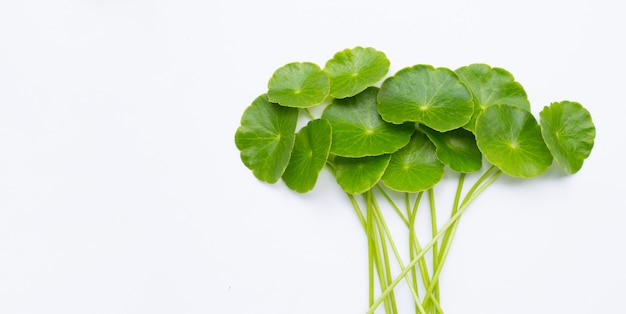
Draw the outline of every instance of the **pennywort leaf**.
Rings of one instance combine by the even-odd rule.
[[[546,171],[551,164],[553,159],[543,139],[539,125],[530,112],[513,106],[505,105],[493,105],[486,108],[481,115],[477,118],[475,132],[477,145],[489,162],[498,167],[506,174],[516,177],[528,178],[537,176]]]
[[[471,93],[459,80],[454,72],[446,68],[437,68],[427,65],[417,65],[399,71],[393,76],[388,78],[382,83],[378,97],[378,111],[384,120],[393,123],[418,122],[438,131],[443,132],[464,126],[470,119],[473,113],[474,107]]]
[[[408,143],[415,127],[413,123],[397,124],[392,124],[384,121],[378,114],[376,108],[376,97],[379,89],[375,87],[371,87],[355,96],[342,99],[336,99],[323,111],[322,118],[329,120],[332,126],[332,140],[331,153],[346,157],[359,157],[380,155],[397,151]]]
[[[575,173],[582,167],[584,159],[589,156],[594,144],[594,140],[596,132],[590,113],[579,103],[568,101],[555,102],[550,105],[545,107],[540,113],[540,124],[543,137],[556,162],[569,174]]]
[[[389,163],[390,155],[387,154],[378,156],[370,156],[358,158],[335,157],[335,174],[337,183],[341,186],[343,190],[351,194],[360,194],[369,190],[377,184],[383,175]]]
[[[382,182],[388,187],[394,190],[404,192],[414,192],[423,191],[431,188],[437,184],[442,178],[444,173],[444,165],[437,158],[434,145],[429,140],[423,132],[416,130],[408,145],[400,150],[392,154],[389,164],[382,178]]]
[[[283,107],[269,101],[267,95],[263,94],[253,101],[243,114],[240,127],[236,130],[235,139],[236,146],[239,150],[242,161],[253,173],[259,180],[270,183],[275,183],[282,175],[288,164],[295,139],[295,132],[298,116],[298,110],[294,108]]]
[[[515,81],[513,75],[504,69],[490,66],[485,64],[473,64],[454,70],[461,82],[465,84],[471,91],[474,103],[474,112],[472,118],[465,128],[471,131],[474,130],[476,119],[486,107],[496,104],[511,105],[525,110],[530,111],[530,106],[526,93],[521,84]]]
[[[318,65],[308,62],[294,62],[286,65],[276,70],[268,83],[268,96],[270,101],[287,107],[308,108],[322,103],[329,94],[330,84],[328,76],[321,69]]]
[[[342,98],[354,96],[380,80],[386,75],[391,64],[384,53],[373,48],[356,47],[338,52],[325,65],[324,70],[328,75],[330,79],[330,95],[335,98]]]
[[[444,164],[448,166],[453,170],[459,172],[466,173],[478,171],[482,166],[482,155],[476,144],[476,140],[474,134],[467,130],[461,128],[446,132],[438,132],[423,125],[419,127],[428,137],[432,141],[436,148],[437,158]]]
[[[327,120],[321,119],[317,119],[308,122],[296,135],[295,142],[288,165],[282,177],[283,180],[289,188],[300,193],[304,193],[313,189],[317,180],[319,174],[326,163],[328,157],[331,144],[331,125]]]

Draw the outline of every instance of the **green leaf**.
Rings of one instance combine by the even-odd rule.
[[[335,54],[325,65],[324,70],[330,78],[330,95],[335,98],[342,98],[354,96],[380,80],[386,75],[390,67],[390,63],[385,54],[373,48],[368,48],[356,47],[353,49],[346,49]]]
[[[416,192],[430,189],[442,179],[444,172],[444,165],[436,157],[435,147],[422,132],[416,131],[408,145],[395,153],[391,154],[391,159],[387,168],[382,178],[382,182],[388,187],[394,190],[402,192]]]
[[[474,104],[474,113],[469,123],[464,127],[473,132],[475,128],[475,120],[482,112],[488,106],[496,104],[511,105],[530,112],[530,104],[527,98],[527,95],[521,84],[515,81],[513,75],[504,69],[495,67],[493,68],[485,64],[472,64],[472,65],[461,67],[455,71],[462,83],[466,85],[472,93]]]
[[[266,94],[260,96],[244,111],[240,126],[235,133],[235,144],[240,151],[240,156],[243,162],[259,180],[271,183],[277,182],[287,166],[294,143],[298,113],[298,109],[283,107],[268,101]]]
[[[442,133],[431,129],[425,126],[420,126],[420,130],[424,132],[436,147],[436,153],[439,160],[446,165],[450,167],[454,171],[466,173],[478,171],[482,166],[482,155],[477,146],[474,134],[462,128]]]
[[[540,124],[543,137],[548,147],[556,161],[567,173],[572,174],[577,172],[582,166],[585,159],[589,156],[594,144],[594,140],[596,132],[590,113],[579,103],[566,101],[552,103],[549,107],[547,105],[540,113]]]
[[[335,174],[337,182],[342,188],[345,191],[351,194],[360,194],[369,190],[378,183],[389,163],[390,155],[371,156],[358,158],[335,157]]]
[[[478,146],[488,161],[510,176],[526,178],[537,176],[546,171],[552,162],[552,156],[543,139],[539,125],[530,112],[510,105],[493,105],[486,108],[476,121],[475,133]]]
[[[294,62],[286,65],[276,70],[268,83],[268,96],[270,101],[287,107],[308,108],[322,103],[329,94],[330,84],[328,76],[321,69],[318,65],[308,62]]]
[[[348,98],[336,99],[324,110],[322,117],[329,120],[332,125],[332,140],[331,153],[346,157],[359,157],[380,155],[396,151],[407,144],[415,127],[414,123],[398,124],[386,123],[378,114],[376,108],[376,96],[379,88],[370,87],[358,95]]]
[[[311,121],[296,134],[295,142],[288,165],[282,177],[283,180],[288,187],[300,193],[304,193],[313,189],[317,180],[319,174],[326,163],[328,157],[331,144],[331,125],[327,120],[321,119],[317,119]]]
[[[472,115],[474,106],[471,93],[459,80],[454,72],[445,68],[436,68],[426,65],[417,65],[399,71],[393,76],[385,80],[381,86],[378,96],[378,111],[384,120],[393,123],[402,123],[407,121],[418,122],[438,131],[443,132],[461,127],[467,123]]]

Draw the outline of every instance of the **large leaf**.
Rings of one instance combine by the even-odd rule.
[[[426,190],[431,188],[441,180],[444,174],[444,165],[436,157],[435,147],[426,136],[423,132],[416,131],[408,145],[400,150],[392,154],[389,164],[382,178],[382,182],[388,187],[394,190],[404,192],[416,192]]]
[[[332,140],[331,153],[346,157],[358,157],[379,155],[394,152],[407,144],[415,127],[413,123],[393,124],[385,122],[378,114],[376,108],[376,96],[379,88],[371,87],[351,98],[336,99],[324,110],[322,117],[329,120],[332,125]]]
[[[322,103],[329,94],[330,84],[328,76],[321,69],[318,65],[308,62],[294,62],[286,65],[276,70],[268,83],[268,96],[270,101],[289,107],[305,108],[314,106]]]
[[[335,98],[342,98],[354,96],[380,80],[386,75],[390,67],[390,63],[385,54],[373,48],[368,48],[356,47],[353,49],[346,49],[335,54],[325,65],[324,70],[330,78],[330,95]]]
[[[436,68],[426,65],[418,65],[398,71],[394,76],[390,77],[383,82],[378,95],[378,111],[384,120],[393,123],[402,123],[408,121],[421,123],[440,132],[444,132],[464,126],[472,116],[474,108],[471,93],[459,80],[454,72],[445,68]]]
[[[235,144],[240,151],[240,156],[243,162],[259,180],[271,183],[277,182],[287,166],[294,143],[298,114],[298,109],[283,107],[268,101],[266,94],[260,96],[244,111],[240,126],[235,133]]]
[[[474,105],[474,112],[471,121],[464,127],[472,132],[475,127],[475,120],[482,112],[486,107],[496,104],[511,105],[525,110],[530,111],[530,104],[527,98],[527,95],[521,84],[515,81],[513,75],[504,69],[495,67],[493,68],[485,64],[472,64],[472,65],[461,67],[455,71],[459,78],[469,89],[473,95]]]
[[[551,164],[553,159],[551,154],[544,142],[539,125],[530,112],[513,106],[505,105],[493,105],[486,108],[476,121],[475,133],[477,144],[487,160],[499,168],[505,173],[511,176],[526,178],[537,176],[546,171]]]
[[[420,130],[424,131],[428,137],[436,147],[436,153],[439,160],[450,168],[455,171],[466,173],[477,171],[482,167],[482,155],[477,146],[474,134],[462,128],[442,133],[436,131],[424,126],[420,126]]]
[[[558,164],[567,172],[571,174],[576,173],[582,166],[585,159],[589,156],[594,144],[594,140],[596,132],[590,113],[579,103],[566,101],[552,103],[549,107],[547,105],[540,113],[540,121],[541,129],[545,142]]]
[[[385,155],[356,158],[335,157],[335,174],[337,183],[341,186],[343,190],[351,194],[360,194],[369,190],[377,184],[383,175],[389,163],[390,155]]]
[[[328,157],[331,144],[331,125],[327,120],[321,119],[317,119],[311,121],[296,134],[295,142],[288,165],[282,177],[283,180],[288,187],[300,193],[304,193],[313,189],[317,180],[319,173],[326,163]]]

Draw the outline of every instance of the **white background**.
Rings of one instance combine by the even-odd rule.
[[[233,137],[244,109],[264,90],[273,70],[291,61],[310,61],[323,65],[336,51],[357,46],[372,46],[388,54],[393,72],[416,63],[453,68],[480,61],[509,70],[526,89],[535,114],[552,101],[571,100],[580,102],[592,113],[598,133],[594,150],[580,173],[566,177],[554,167],[544,176],[530,180],[501,179],[486,191],[465,214],[442,278],[442,304],[447,314],[584,313],[626,313],[623,297],[626,293],[624,170],[623,166],[626,68],[624,8],[618,1],[600,0],[458,1],[369,1],[357,0],[277,1],[172,1],[61,0],[0,2],[0,313],[364,313],[367,307],[366,240],[348,201],[326,172],[313,192],[300,196],[280,184],[270,185],[258,182],[239,160]],[[402,304],[401,313],[412,313],[412,306]]]

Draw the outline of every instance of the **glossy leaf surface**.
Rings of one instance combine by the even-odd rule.
[[[389,163],[390,155],[382,155],[378,156],[372,156],[357,158],[335,157],[335,174],[337,182],[343,190],[351,194],[360,194],[369,190],[379,182]]]
[[[335,98],[342,98],[354,96],[380,80],[386,75],[390,67],[390,63],[385,54],[373,48],[356,47],[353,49],[346,49],[335,54],[325,65],[324,70],[328,75],[330,79],[330,95]]]
[[[420,126],[420,130],[424,131],[428,138],[432,141],[436,148],[437,157],[441,162],[450,167],[454,171],[466,173],[477,171],[482,167],[482,154],[477,146],[474,134],[467,130],[461,128],[442,133],[436,131],[424,126]]]
[[[526,178],[537,176],[546,171],[551,164],[553,159],[542,137],[539,125],[530,112],[513,106],[503,105],[493,105],[486,108],[482,114],[477,118],[475,132],[478,147],[482,152],[486,159],[505,173],[511,176]]]
[[[287,107],[308,108],[322,103],[329,94],[330,84],[328,76],[321,69],[318,65],[308,62],[295,62],[286,65],[276,70],[268,83],[268,96],[270,101]]]
[[[540,120],[541,130],[545,141],[554,158],[561,167],[568,173],[572,174],[577,172],[582,166],[585,159],[589,156],[594,144],[594,140],[596,132],[590,113],[578,103],[566,101],[552,103],[549,107],[547,105],[540,113]]]
[[[442,179],[444,172],[444,165],[437,158],[434,146],[424,133],[416,131],[408,145],[400,150],[392,154],[389,164],[382,178],[382,182],[388,187],[394,190],[404,192],[416,192],[430,189]]]
[[[515,81],[514,76],[504,69],[495,67],[493,68],[485,64],[472,64],[472,65],[461,67],[455,71],[461,81],[468,87],[472,94],[474,103],[474,112],[472,118],[464,128],[473,131],[475,126],[475,120],[482,112],[486,107],[496,104],[509,105],[530,111],[530,104],[527,98],[527,94],[521,84]]]
[[[378,91],[377,87],[370,87],[352,98],[336,99],[324,110],[322,117],[330,121],[332,126],[332,140],[331,153],[346,157],[359,157],[380,155],[396,151],[407,144],[415,127],[413,123],[399,124],[392,124],[384,121],[378,114],[376,108],[376,96]]]
[[[327,120],[321,119],[317,119],[311,121],[296,134],[294,145],[288,165],[282,177],[283,180],[288,187],[300,193],[304,193],[313,189],[317,180],[319,174],[325,165],[328,157],[331,144],[331,125]]]
[[[259,180],[271,183],[277,182],[285,170],[289,161],[295,138],[295,132],[298,116],[298,110],[294,108],[283,107],[273,103],[269,102],[266,95],[261,95],[244,111],[240,126],[235,133],[235,142],[240,154],[242,161],[253,173]]]
[[[401,123],[409,121],[424,124],[437,131],[444,132],[464,126],[472,116],[474,108],[471,93],[459,80],[454,72],[445,68],[436,68],[426,65],[418,65],[398,71],[394,76],[385,79],[378,95],[378,111],[384,120],[393,123]]]

